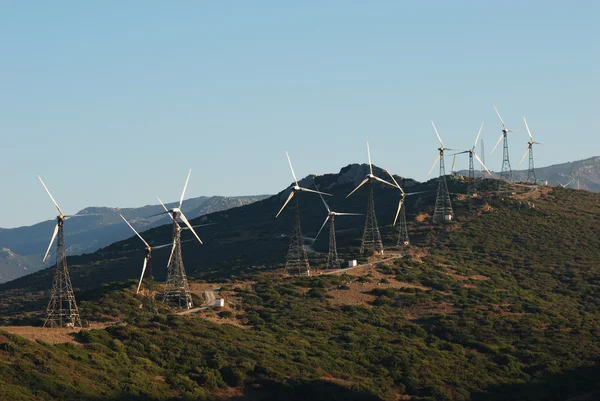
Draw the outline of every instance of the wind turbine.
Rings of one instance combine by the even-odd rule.
[[[183,189],[178,207],[168,209],[163,205],[166,211],[155,215],[168,214],[171,216],[173,223],[173,244],[171,252],[171,256],[167,267],[168,271],[163,300],[164,304],[171,304],[181,308],[191,309],[193,306],[191,295],[182,259],[181,242],[181,228],[178,222],[179,218],[193,234],[200,244],[203,244],[200,238],[185,216],[181,209],[191,173],[190,169]]]
[[[430,191],[423,191],[408,193],[406,193],[393,176],[388,170],[385,170],[392,180],[396,187],[400,192],[400,197],[398,206],[394,221],[392,225],[395,226],[400,216],[400,219],[398,245],[400,245],[401,239],[404,246],[409,246],[409,239],[408,235],[406,219],[404,203],[407,196],[412,196]]]
[[[433,121],[431,121],[433,128],[440,143],[440,147],[438,149],[438,154],[429,172],[429,176],[439,160],[439,169],[438,188],[434,212],[433,219],[434,222],[448,222],[452,221],[453,215],[453,211],[445,177],[445,171],[444,152],[447,150],[456,150],[445,148],[443,143],[435,125]]]
[[[536,184],[537,181],[535,173],[533,154],[533,144],[542,144],[537,142],[534,142],[529,128],[526,120],[523,115],[523,119],[530,139],[529,138],[527,149],[525,153],[520,162],[520,165],[529,153],[529,164],[527,182],[531,184]]]
[[[479,162],[482,167],[486,171],[491,175],[491,174],[481,159],[477,154],[475,150],[483,127],[484,123],[482,122],[475,141],[471,148],[454,154],[454,156],[461,154],[469,153],[469,173],[468,177],[469,181],[468,188],[468,195],[474,195],[475,191],[475,179],[474,158]]]
[[[298,200],[296,196],[294,204],[295,217],[293,229],[286,258],[285,272],[290,273],[296,273],[300,275],[310,275],[310,266],[304,245],[304,241],[301,230],[298,204]],[[286,155],[288,162],[294,181],[290,188],[291,191],[283,205],[275,217],[277,218],[292,199],[299,192],[303,192],[316,193],[320,195],[324,195],[333,196],[330,194],[305,188],[300,186],[296,177],[288,152],[286,150]]]
[[[335,216],[360,216],[360,214],[352,213],[348,213],[336,212],[332,211],[320,193],[319,194],[322,201],[327,211],[327,216],[323,224],[317,234],[313,240],[313,245],[316,240],[328,221],[330,222],[329,227],[329,247],[326,266],[326,269],[337,269],[341,268],[341,264],[338,257],[336,240],[335,227]],[[316,182],[315,185],[316,188]]]
[[[63,227],[64,221],[71,216],[65,215],[39,175],[38,177],[59,213],[56,218],[57,222],[55,227],[47,251],[42,261],[46,261],[53,243],[57,238],[56,263],[56,269],[50,299],[46,310],[47,316],[43,327],[66,327],[81,327],[81,322],[72,286],[68,269]]]
[[[144,260],[141,274],[138,286],[136,292],[137,295],[139,293],[142,282],[147,265],[150,260],[152,256],[152,251],[155,250],[167,247],[173,245],[170,243],[153,247],[149,245],[147,241],[142,237],[126,219],[123,215],[119,214],[120,216],[131,229],[140,239],[144,243],[146,252]]]
[[[363,254],[365,249],[372,249],[381,253],[383,253],[383,246],[379,229],[376,217],[373,190],[373,183],[378,182],[394,187],[394,185],[374,175],[372,167],[370,149],[369,143],[367,141],[367,146],[369,166],[369,171],[365,176],[365,177],[354,190],[349,193],[346,198],[350,196],[365,184],[369,183],[369,191],[367,209],[367,213],[365,222],[365,226],[362,239],[360,253]]]
[[[499,144],[503,139],[503,159],[501,171],[500,175],[500,179],[509,182],[514,182],[512,171],[510,164],[509,155],[507,133],[513,131],[507,128],[497,109],[494,104],[494,108],[502,124],[502,133],[498,141],[493,149],[491,154],[493,154]]]

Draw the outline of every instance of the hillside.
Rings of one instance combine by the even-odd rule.
[[[533,400],[595,400],[599,394],[600,344],[600,194],[560,188],[543,188],[511,198],[485,194],[471,200],[460,194],[466,189],[460,181],[449,181],[457,222],[433,227],[424,215],[431,213],[435,192],[409,198],[407,214],[412,245],[409,251],[389,248],[384,261],[372,256],[364,267],[344,274],[299,278],[280,275],[288,241],[280,235],[290,231],[291,212],[273,219],[287,192],[252,204],[198,218],[192,222],[218,222],[199,233],[206,245],[184,244],[184,260],[199,302],[201,279],[214,281],[229,305],[221,311],[208,310],[184,317],[173,315],[144,296],[135,296],[133,290],[144,253],[134,237],[90,254],[69,259],[83,320],[109,326],[80,332],[70,343],[54,345],[0,332],[0,399],[146,400],[223,399],[252,400]],[[45,270],[0,286],[0,313],[7,323],[37,323],[47,298],[51,270]],[[366,206],[366,190],[344,199],[365,170],[365,166],[350,165],[337,174],[316,177],[319,188],[332,192],[332,209],[360,213]],[[375,199],[385,244],[395,244],[395,230],[389,227],[397,201],[397,191],[376,186]],[[339,219],[339,249],[345,257],[356,256],[363,220]],[[319,198],[303,195],[300,200],[303,229],[306,236],[314,235],[325,215]],[[160,291],[166,255],[158,252],[152,263],[157,282],[148,281],[148,289]],[[170,226],[153,228],[144,234],[157,244],[170,237]],[[422,184],[407,180],[405,185],[415,191],[436,188],[435,180]],[[313,267],[324,263],[323,255],[310,254]],[[316,250],[326,250],[326,237],[315,243]]]
[[[65,224],[65,233],[68,255],[76,255],[93,252],[112,243],[129,237],[132,233],[119,217],[120,213],[142,230],[166,224],[170,219],[166,216],[148,217],[164,211],[159,204],[133,208],[88,207],[77,213],[76,217],[69,219]],[[55,224],[55,220],[50,220],[30,226],[0,230],[0,248],[5,248],[14,258],[3,258],[0,254],[0,283],[5,282],[50,266],[54,263],[54,251],[53,249],[47,263],[41,261],[47,248],[50,237]],[[251,203],[267,196],[258,196],[232,197],[221,197],[217,196],[192,198],[184,202],[183,210],[189,218],[194,218],[205,214],[223,210]]]

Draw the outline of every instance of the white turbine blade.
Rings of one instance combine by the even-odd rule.
[[[353,191],[348,194],[346,198],[347,198],[353,194],[355,192],[362,186],[369,181],[369,179],[368,177],[364,179]]]
[[[335,215],[338,216],[362,216],[362,214],[354,213],[340,213],[336,212]]]
[[[369,164],[370,174],[373,175],[372,166],[370,151],[370,147],[368,142],[367,141],[368,158]]]
[[[476,146],[482,130],[484,124],[483,121],[481,125],[477,136],[472,149],[475,149]]]
[[[453,157],[452,170],[450,171],[454,172],[457,170],[455,170],[456,154],[454,154]]]
[[[430,190],[426,191],[421,191],[409,193],[405,194],[405,196],[411,196],[424,193],[431,192],[436,192],[436,190]]]
[[[48,189],[43,181],[39,175],[38,174],[38,178],[42,184],[52,201],[58,210],[60,214],[60,215],[64,215],[64,214],[59,206]]]
[[[167,247],[171,245],[171,243],[166,243],[168,244],[164,244],[156,246],[151,247],[152,251],[153,250],[161,249]],[[185,241],[180,241],[183,242]]]
[[[440,136],[435,125],[433,121],[431,121],[433,127],[440,143],[442,146],[442,147],[444,146]]]
[[[519,164],[523,164],[522,163],[529,152],[530,150],[529,146],[528,146],[526,151],[522,158],[523,159],[521,159]]]
[[[142,241],[146,246],[146,247],[150,247],[150,246],[143,238],[133,227],[125,218],[122,214],[119,214],[120,216],[134,232]]]
[[[523,116],[523,119],[526,126],[527,131],[531,140],[533,141],[532,134],[531,136],[530,130],[528,126],[528,124],[525,118],[525,116]]]
[[[393,224],[393,226],[395,226],[400,212],[403,204],[403,199],[401,198],[399,202],[398,208],[395,217]]]
[[[488,173],[490,176],[491,178],[492,176],[492,174],[484,164],[477,154],[478,153],[474,152],[473,153],[474,156],[481,165]]]
[[[179,207],[181,210],[182,204],[184,197],[188,184],[191,174],[191,170],[192,172],[191,168],[188,173],[188,174],[180,200]]]
[[[198,240],[201,243],[199,244],[203,244],[203,243],[200,238],[195,231],[183,213],[180,210],[179,215],[181,219],[193,234]]]
[[[291,160],[287,151],[286,150],[286,154],[289,165],[295,182],[296,186],[299,186],[298,181],[295,174],[291,161]]]
[[[397,186],[378,177],[374,176],[373,177],[374,179],[380,182],[395,188],[397,188]]]
[[[330,213],[331,211],[328,205],[324,199],[321,193],[319,192],[318,192],[321,199],[326,208],[327,212]],[[313,182],[318,191],[318,188],[316,184],[313,179]]]
[[[503,138],[504,137],[504,133],[503,135],[502,133],[498,141],[492,151],[491,154],[493,154],[495,150]]]
[[[323,224],[317,234],[313,240],[312,244],[313,243],[314,244],[320,233],[326,224],[330,217],[329,215],[328,215],[325,220]]]
[[[504,128],[506,128],[506,126],[500,115],[500,114],[497,109],[495,105],[494,104],[494,108]]]
[[[157,197],[158,200],[165,210],[165,212],[164,213],[160,213],[155,215],[154,216],[156,216],[164,214],[168,214],[172,220],[174,220],[173,217],[167,208],[165,204],[161,201],[159,197]],[[154,217],[153,216],[149,216],[152,217]]]
[[[137,294],[139,293],[142,282],[147,264],[148,260],[148,259],[146,256],[144,259],[143,266],[139,282],[136,293]]]
[[[57,223],[54,229],[53,236],[52,234],[51,240],[49,244],[48,248],[43,259],[43,263],[44,262],[47,260],[50,250],[55,239],[57,235],[59,227],[58,223]]]
[[[385,170],[386,172],[390,177],[396,186],[396,187],[400,189],[400,186],[391,173],[386,169]]]
[[[168,258],[167,269],[170,266],[172,259],[175,247],[175,239],[172,244],[172,247],[169,259]]]
[[[293,190],[289,195],[285,202],[277,214],[276,217],[277,218],[284,209],[285,207],[293,197],[295,193]]]
[[[437,157],[434,162],[428,174],[429,176],[438,162],[440,158],[441,155],[438,153]]]
[[[299,187],[301,191],[316,193],[329,196],[334,196],[331,194],[319,191],[309,189],[301,187]]]

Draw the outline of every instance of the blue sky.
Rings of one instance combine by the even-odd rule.
[[[24,225],[54,217],[55,211],[35,175],[41,175],[66,213],[73,213],[87,206],[138,206],[178,198],[188,169],[193,169],[187,196],[276,193],[291,182],[284,151],[288,149],[298,176],[335,172],[351,162],[366,162],[366,140],[371,143],[373,162],[403,176],[424,180],[436,155],[437,141],[429,120],[434,120],[447,147],[469,148],[482,121],[488,167],[499,170],[502,152],[490,153],[502,128],[491,105],[496,104],[508,126],[518,131],[509,138],[513,168],[517,167],[528,140],[521,116],[526,116],[535,139],[543,143],[535,152],[538,167],[598,155],[599,96],[599,2],[509,1],[404,2],[398,1],[251,1],[198,1],[18,2],[0,1],[0,125],[3,192],[0,227]]]

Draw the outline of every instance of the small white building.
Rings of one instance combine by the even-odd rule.
[[[219,308],[221,308],[225,306],[225,302],[224,298],[216,298],[215,301],[215,306]]]
[[[355,260],[349,260],[348,263],[348,267],[356,267],[357,265],[357,261]]]

